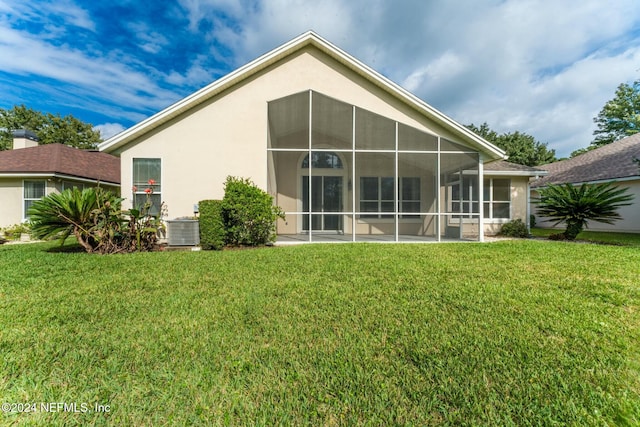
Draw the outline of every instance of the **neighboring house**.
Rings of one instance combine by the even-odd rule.
[[[621,207],[618,211],[624,219],[616,221],[612,225],[595,222],[589,222],[588,229],[598,231],[640,232],[640,166],[633,158],[640,158],[640,134],[636,134],[572,158],[538,167],[548,171],[548,175],[531,183],[532,191],[532,198],[539,197],[538,189],[553,184],[560,184],[569,183],[579,185],[583,183],[591,183],[614,182],[620,186],[629,188],[628,192],[634,195],[633,205]],[[551,223],[539,218],[537,224],[542,227],[552,227]],[[535,203],[532,208],[535,212]]]
[[[269,192],[286,213],[286,219],[277,223],[278,241],[418,241],[468,238],[482,241],[485,233],[494,233],[500,223],[516,218],[527,221],[528,178],[543,172],[492,161],[505,159],[504,152],[314,33],[308,32],[264,55],[149,118],[102,143],[98,149],[121,157],[122,188],[135,189],[129,196],[128,205],[143,203],[148,180],[155,179],[153,201],[157,207],[164,200],[169,218],[193,215],[200,200],[222,198],[224,181],[228,175],[252,179],[259,187]],[[485,163],[493,165],[485,171]]]
[[[14,135],[13,150],[0,151],[0,228],[20,223],[28,219],[27,210],[33,203],[48,194],[68,188],[77,187],[81,188],[99,185],[119,193],[120,173],[120,162],[118,158],[108,154],[95,151],[86,151],[59,144],[38,145],[35,135],[28,131],[16,131]]]

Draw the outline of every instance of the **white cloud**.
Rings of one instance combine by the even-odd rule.
[[[102,138],[105,140],[125,130],[124,126],[118,123],[106,123],[94,126],[94,128],[100,132]]]
[[[116,46],[113,51],[90,53],[58,41],[59,34],[78,28],[99,32],[86,9],[69,0],[32,2],[0,1],[0,36],[0,70],[22,76],[33,75],[62,83],[51,87],[39,82],[32,84],[68,103],[83,102],[115,119],[134,120],[155,112],[186,94],[185,88],[203,85],[220,75],[247,62],[310,29],[408,89],[444,113],[464,124],[488,122],[496,131],[526,131],[564,155],[589,144],[594,129],[592,119],[621,83],[640,79],[640,34],[640,4],[635,0],[584,0],[578,3],[567,0],[551,2],[544,0],[405,1],[377,0],[178,0],[179,7],[169,6],[171,13],[187,20],[191,36],[209,43],[200,51],[194,51],[187,66],[161,70],[150,67],[148,60],[177,45],[172,33],[182,28],[163,28],[143,14],[128,24],[140,52],[126,54]],[[49,26],[36,36],[11,25],[9,16],[17,16]],[[53,12],[68,25],[64,26],[46,21],[45,16]]]
[[[174,91],[163,89],[153,80],[148,71],[134,68],[135,61],[120,56],[116,53],[103,57],[94,57],[84,52],[71,49],[67,46],[57,46],[37,38],[26,32],[0,26],[0,49],[3,53],[0,57],[0,67],[3,71],[24,76],[33,75],[55,80],[63,84],[75,86],[75,94],[79,103],[89,98],[98,99],[110,99],[131,110],[146,111],[163,108],[175,101],[177,97]],[[125,112],[121,110],[119,118]],[[54,86],[51,90],[57,90]]]
[[[484,0],[465,5],[455,2],[336,1],[314,2],[295,0],[272,0],[261,2],[259,7],[248,10],[231,25],[221,21],[212,31],[215,37],[234,49],[239,65],[307,30],[311,29],[402,85],[435,107],[464,124],[487,122],[499,132],[519,130],[530,133],[542,142],[547,142],[562,155],[589,144],[593,127],[592,119],[620,83],[638,78],[637,54],[622,48],[629,43],[629,32],[640,23],[640,4],[632,0],[603,3],[597,0],[585,0],[578,5],[568,1],[551,2],[540,0]],[[203,11],[203,5],[216,3],[191,1],[193,9]],[[240,2],[233,2],[235,11]]]

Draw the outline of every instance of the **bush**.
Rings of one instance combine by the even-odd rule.
[[[31,231],[28,223],[22,223],[6,227],[1,230],[3,232],[4,236],[7,240],[19,240],[23,233],[29,234]]]
[[[223,218],[226,231],[226,243],[232,245],[239,245],[256,246],[275,241],[276,235],[276,222],[278,218],[284,218],[284,214],[279,207],[274,205],[272,196],[260,189],[249,179],[245,179],[228,176],[225,185],[225,193],[222,203]]]
[[[520,219],[516,219],[504,224],[503,225],[500,232],[500,235],[521,238],[528,237],[529,233],[526,224]]]
[[[203,250],[220,250],[224,247],[225,239],[225,230],[222,212],[222,200],[204,200],[199,202],[199,215],[200,244]]]
[[[531,214],[530,217],[530,227],[533,228],[536,226],[536,219],[535,215]]]

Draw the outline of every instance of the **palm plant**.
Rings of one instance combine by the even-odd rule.
[[[588,221],[594,221],[613,225],[614,221],[622,218],[617,211],[620,207],[630,205],[634,195],[626,194],[628,189],[619,187],[613,183],[602,183],[600,184],[583,184],[577,187],[571,184],[551,185],[540,190],[540,197],[533,202],[538,204],[538,215],[544,217],[551,218],[545,221],[555,221],[554,226],[564,222],[566,226],[563,237],[569,240],[574,240],[583,229],[588,226]]]
[[[28,213],[31,221],[31,232],[34,237],[42,239],[59,237],[61,244],[72,234],[76,237],[79,244],[88,252],[93,252],[99,245],[99,234],[95,233],[96,218],[96,211],[105,205],[112,208],[119,209],[119,199],[110,193],[104,191],[100,188],[90,188],[82,190],[75,188],[58,193],[53,193],[34,203],[30,208]]]

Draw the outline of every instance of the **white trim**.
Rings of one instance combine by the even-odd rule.
[[[604,179],[591,181],[569,182],[568,183],[573,185],[592,184],[597,184],[609,182],[614,183],[621,182],[636,181],[640,180],[640,176],[630,176],[632,177],[616,178]],[[531,190],[536,191],[540,189],[548,187],[550,185],[562,185],[566,183],[560,183],[554,184],[550,183],[540,186],[531,187]],[[532,182],[535,183],[535,181]]]
[[[315,47],[372,83],[398,98],[444,127],[448,128],[456,133],[469,143],[484,151],[492,157],[498,159],[507,158],[504,151],[469,130],[426,103],[411,93],[313,32],[309,31],[280,46],[217,80],[200,90],[184,98],[152,116],[112,137],[98,146],[99,151],[110,152],[115,150],[147,132],[216,95],[228,88],[246,79],[282,59],[307,46]]]
[[[531,215],[531,190],[530,183],[531,182],[527,181],[526,186],[526,216],[525,221],[528,234],[529,233],[531,233],[531,225],[530,221]]]
[[[545,171],[502,171],[484,170],[484,176],[513,176],[528,177],[539,177],[548,173]]]
[[[478,197],[481,202],[479,208],[479,225],[478,230],[479,234],[478,238],[479,242],[485,242],[484,235],[484,177],[484,160],[480,154],[478,165],[478,190],[479,194]],[[493,186],[491,183],[491,190],[493,193]],[[492,198],[492,195],[489,197]]]
[[[76,176],[56,173],[51,173],[47,172],[41,173],[26,173],[0,173],[0,178],[20,178],[27,179],[31,178],[38,179],[44,179],[48,178],[80,181],[90,183],[100,184],[104,183],[106,185],[120,187],[120,183],[115,183],[108,181],[103,181],[94,179],[77,177]]]

